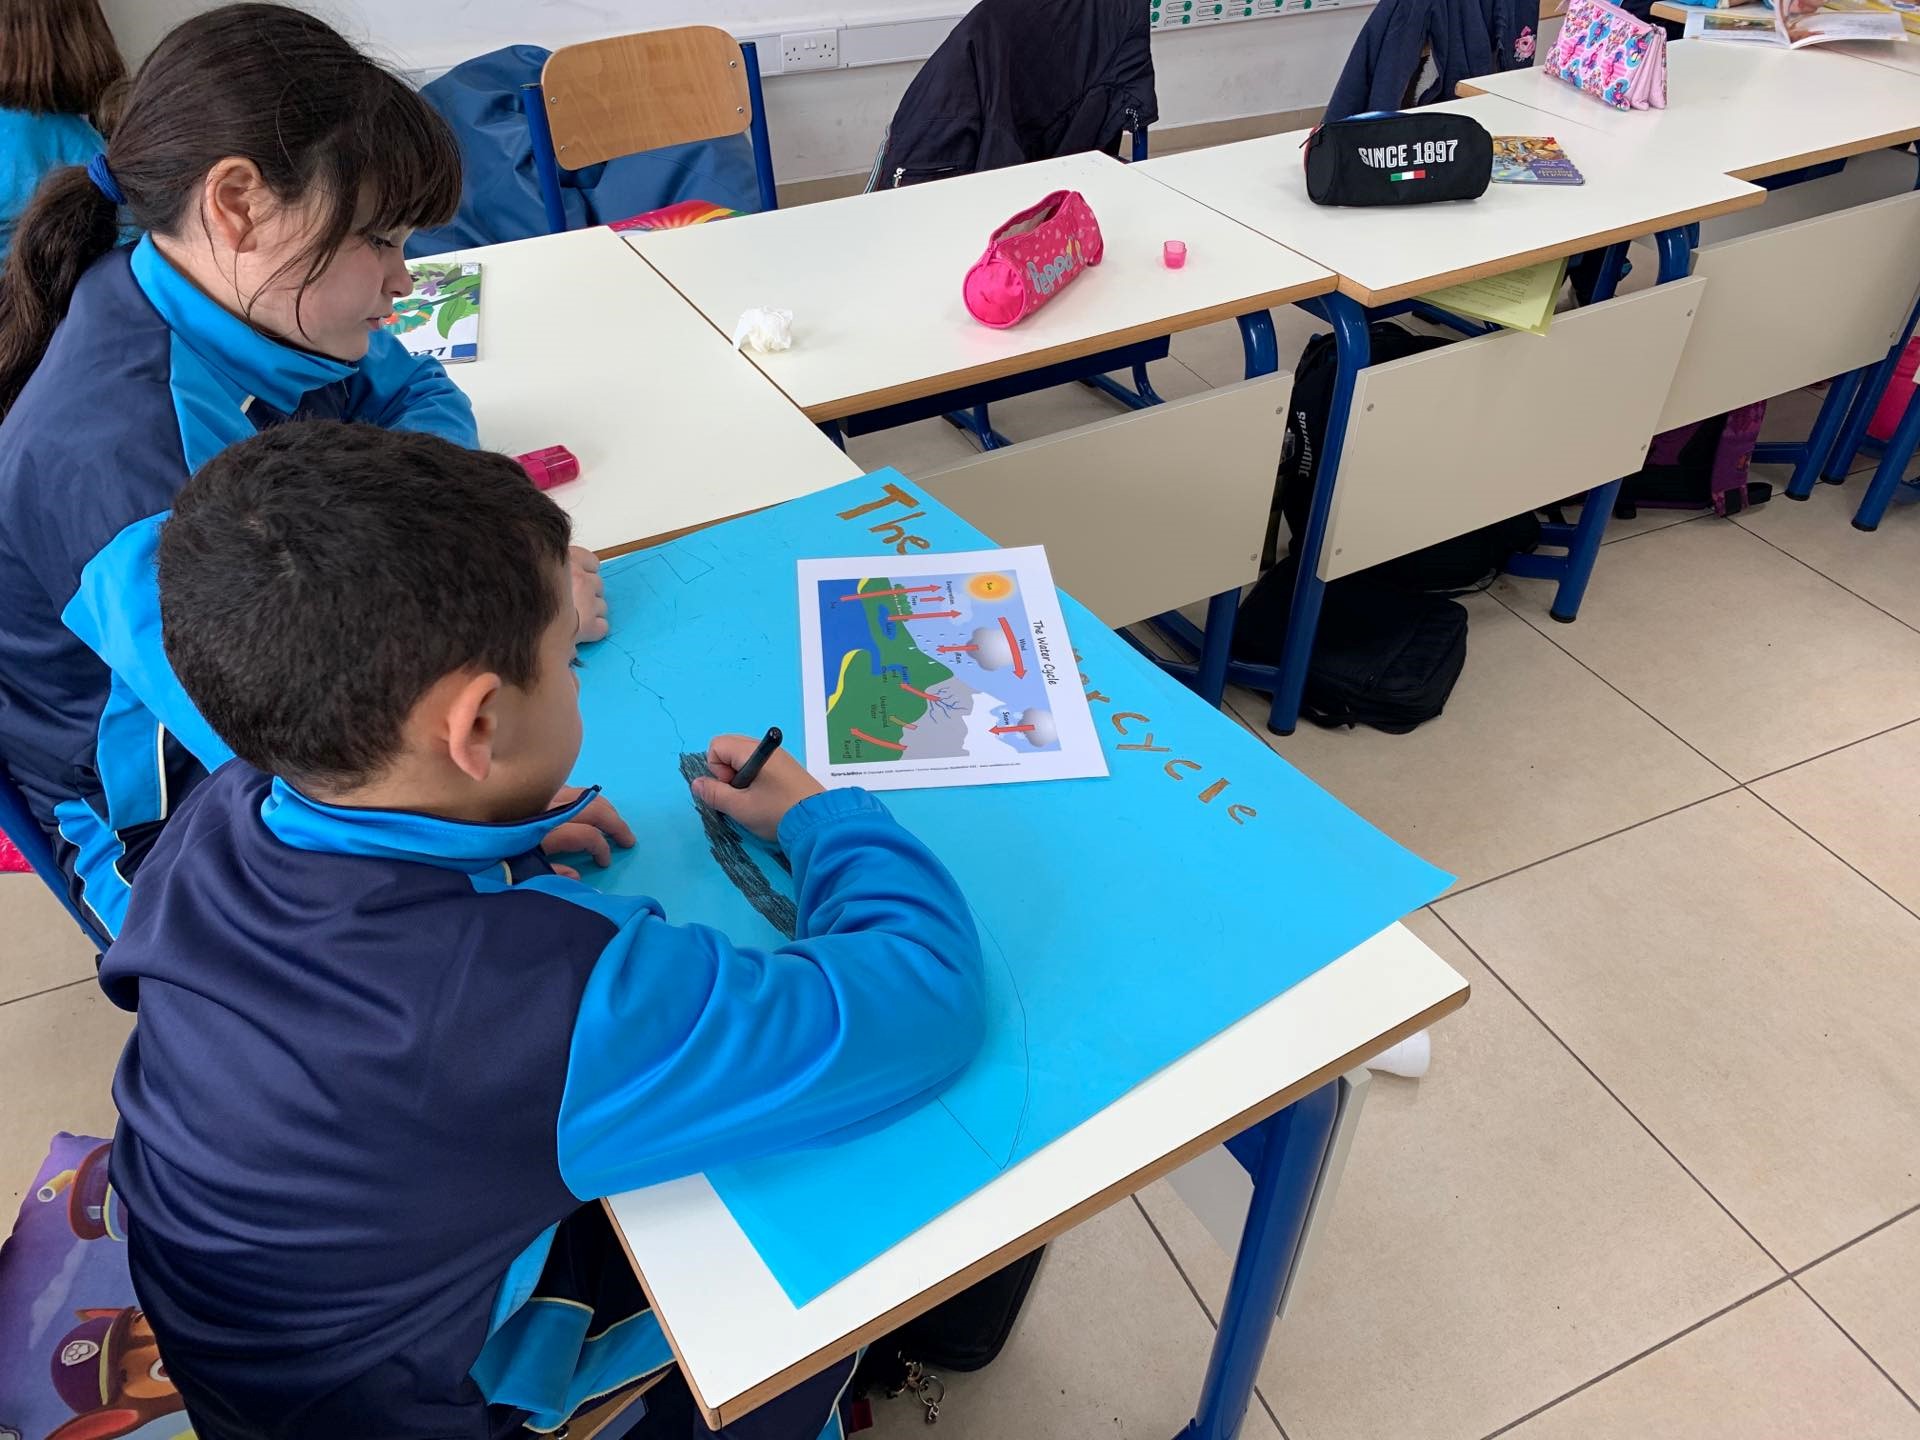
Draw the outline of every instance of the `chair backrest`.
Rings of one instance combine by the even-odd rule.
[[[4,832],[35,872],[54,894],[91,941],[104,950],[109,941],[100,925],[73,904],[65,876],[57,864],[53,851],[21,792],[4,770],[0,768],[0,832]]]
[[[755,44],[737,42],[723,30],[707,26],[686,26],[580,43],[553,51],[544,65],[540,84],[522,87],[522,107],[527,117],[536,173],[551,232],[567,229],[558,173],[656,149],[750,133],[761,210],[774,210],[778,203]]]
[[[749,128],[753,109],[740,47],[727,32],[710,26],[690,26],[620,36],[562,47],[552,53],[541,72],[549,125],[559,163],[572,170],[645,150],[738,134]]]

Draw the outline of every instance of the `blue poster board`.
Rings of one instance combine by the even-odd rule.
[[[1449,878],[1379,833],[1063,595],[1064,614],[1111,774],[1100,779],[895,792],[885,802],[949,867],[973,906],[990,976],[988,1038],[980,1055],[941,1098],[855,1140],[712,1171],[709,1180],[795,1305],[803,1304],[1159,1070],[1444,890]],[[581,695],[587,736],[575,780],[602,785],[640,839],[590,880],[604,890],[657,896],[674,922],[716,925],[740,943],[777,947],[791,882],[770,850],[750,839],[711,835],[688,795],[681,761],[721,732],[802,731],[796,561],[808,557],[872,557],[867,575],[885,577],[888,556],[987,548],[986,537],[895,472],[887,471],[606,564],[613,634],[585,651]],[[741,864],[753,865],[769,884],[737,884]]]

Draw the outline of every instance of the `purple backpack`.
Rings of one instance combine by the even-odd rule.
[[[1762,401],[1654,436],[1643,469],[1625,479],[1613,510],[1615,518],[1631,518],[1641,505],[1657,508],[1712,509],[1719,515],[1736,514],[1771,497],[1771,485],[1749,480],[1749,468],[1767,406]]]

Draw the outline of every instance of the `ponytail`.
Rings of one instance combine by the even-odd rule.
[[[319,219],[305,247],[282,268],[304,293],[355,232],[436,226],[453,217],[461,191],[460,153],[449,127],[427,101],[312,14],[280,4],[242,3],[207,11],[186,20],[161,40],[124,94],[110,90],[98,104],[111,132],[102,184],[124,193],[124,210],[136,228],[172,238],[205,222],[198,208],[203,178],[224,158],[252,161],[268,189],[282,202],[315,205]],[[52,171],[17,224],[0,284],[0,419],[9,411],[46,350],[84,271],[118,242],[119,208],[81,167]]]
[[[44,354],[57,325],[64,318],[82,273],[118,242],[117,206],[94,184],[83,167],[65,167],[49,174],[17,224],[4,270],[0,272],[0,418],[4,418]]]

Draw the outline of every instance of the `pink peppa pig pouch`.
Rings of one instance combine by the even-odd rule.
[[[1100,264],[1104,247],[1098,223],[1083,196],[1076,191],[1056,191],[1006,222],[994,234],[984,255],[968,272],[963,283],[963,299],[970,314],[982,323],[999,329],[1012,326],[1049,301],[1086,267]]]

